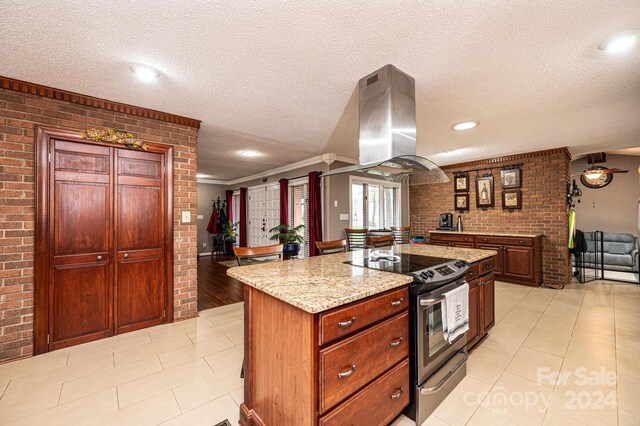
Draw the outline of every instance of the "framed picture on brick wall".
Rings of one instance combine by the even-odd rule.
[[[500,170],[501,185],[502,189],[512,189],[521,188],[521,170],[518,166],[513,168],[505,169]]]
[[[477,208],[482,209],[493,208],[495,204],[494,195],[494,180],[492,175],[488,175],[484,176],[476,176],[476,202]]]
[[[470,189],[469,188],[469,174],[465,172],[463,173],[456,173],[454,176],[454,193],[468,193]]]
[[[466,194],[455,194],[454,197],[455,202],[454,203],[454,209],[459,212],[465,212],[469,210],[469,195],[468,193]]]
[[[512,190],[502,190],[502,204],[504,210],[518,210],[522,208],[522,195],[521,190],[517,189]]]

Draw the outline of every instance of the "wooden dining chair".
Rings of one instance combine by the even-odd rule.
[[[348,244],[348,250],[351,251],[355,249],[361,248],[365,248],[368,229],[355,229],[345,228]]]
[[[367,237],[366,242],[366,246],[370,248],[377,248],[390,246],[394,245],[395,241],[393,235],[387,235],[385,236],[373,236]]]
[[[239,266],[244,266],[266,262],[279,261],[283,260],[283,244],[278,244],[278,245],[251,247],[234,247],[233,249]]]
[[[341,239],[342,240],[337,240],[322,242],[315,242],[316,247],[321,255],[337,253],[342,252],[347,252],[347,240]]]
[[[391,227],[396,244],[409,244],[410,242],[410,233],[411,227],[406,226],[408,227]]]
[[[283,260],[283,244],[278,244],[278,245],[251,247],[234,247],[233,249],[239,266],[245,266],[253,264],[257,264],[266,262],[281,261]],[[244,366],[245,362],[243,358],[240,377],[244,379]]]

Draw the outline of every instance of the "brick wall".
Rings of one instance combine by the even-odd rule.
[[[529,158],[511,158],[507,161],[497,161],[492,159],[444,168],[452,182],[441,184],[419,185],[410,187],[411,224],[413,235],[426,235],[437,226],[440,213],[449,212],[454,213],[454,225],[458,214],[454,210],[454,194],[452,172],[469,170],[485,167],[493,167],[495,208],[485,211],[478,210],[475,206],[475,172],[470,173],[470,211],[462,214],[464,229],[468,231],[484,231],[507,232],[522,234],[543,233],[543,282],[567,284],[571,279],[571,270],[567,246],[568,240],[568,227],[566,207],[566,185],[570,178],[570,158],[565,150],[551,150],[546,152],[531,153]],[[500,178],[499,167],[518,163],[525,163],[522,167],[522,210],[510,213],[502,209]]]
[[[197,308],[197,275],[196,268],[197,232],[196,223],[184,225],[179,222],[181,211],[189,210],[194,218],[197,212],[196,170],[197,166],[197,128],[180,125],[13,91],[0,89],[0,361],[32,354],[34,275],[34,129],[37,124],[52,127],[79,131],[94,127],[113,127],[133,132],[140,140],[174,145],[174,318],[179,319],[195,315]]]

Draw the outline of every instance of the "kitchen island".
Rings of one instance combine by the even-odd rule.
[[[242,425],[343,425],[356,420],[356,424],[387,424],[407,406],[409,397],[409,298],[408,285],[413,281],[411,276],[352,266],[344,262],[368,255],[366,250],[303,259],[232,268],[227,271],[228,275],[245,283],[245,319],[244,402],[241,406],[240,421]],[[393,250],[403,253],[464,260],[472,265],[466,275],[470,285],[470,346],[493,324],[493,282],[492,273],[495,251],[418,245],[397,245]]]

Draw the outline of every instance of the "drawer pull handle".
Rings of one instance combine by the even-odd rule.
[[[124,256],[125,259],[129,257],[129,254],[125,253]]]
[[[403,298],[398,299],[400,300],[390,302],[390,305],[393,306],[398,306],[402,304],[403,302]]]
[[[471,276],[472,276],[476,273],[473,271],[468,271],[467,274]]]
[[[519,240],[519,243],[522,244],[525,242],[523,240]]]
[[[338,373],[338,375],[337,375],[339,379],[346,377],[347,377],[353,374],[356,368],[355,364],[354,366],[353,364],[350,369],[344,372]]]
[[[403,393],[404,390],[403,387],[400,387],[398,392],[394,394],[390,395],[391,400],[392,399],[396,399],[400,398]]]
[[[97,260],[100,261],[104,258],[100,255],[98,257],[97,255]]]
[[[340,322],[338,322],[337,326],[340,328],[342,328],[350,326],[355,322],[356,318],[355,316],[350,319],[351,320]]]
[[[390,347],[392,348],[397,347],[402,343],[403,339],[401,336],[399,339],[390,343]]]
[[[492,267],[494,265],[490,264],[485,264],[485,268],[488,269]]]

